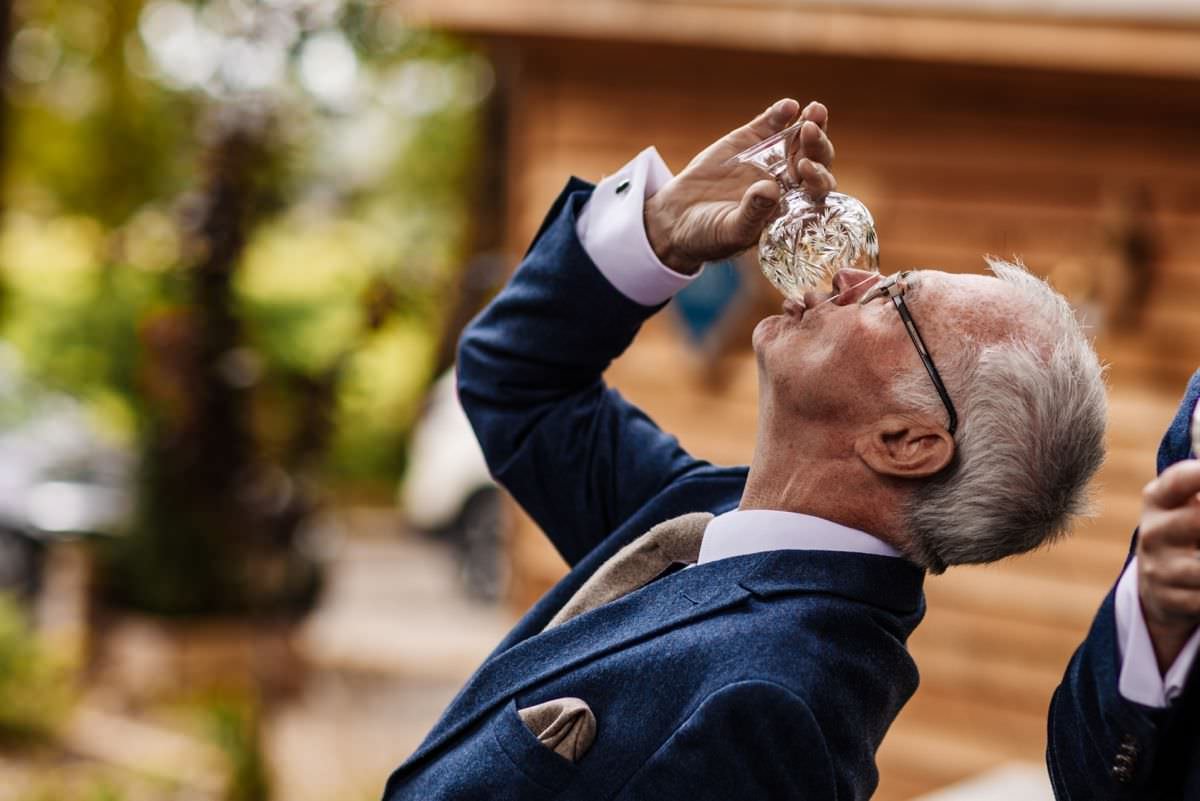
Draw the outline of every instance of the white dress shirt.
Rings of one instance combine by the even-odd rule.
[[[1123,657],[1118,686],[1122,697],[1146,706],[1159,708],[1169,706],[1182,692],[1200,645],[1200,629],[1192,635],[1174,662],[1164,674],[1160,674],[1153,646],[1141,607],[1137,577],[1137,558],[1135,555],[1120,578],[1115,597],[1118,648]]]
[[[697,277],[683,275],[663,265],[653,252],[646,234],[643,216],[643,203],[673,176],[655,148],[649,147],[614,174],[601,181],[577,219],[577,233],[585,251],[613,286],[630,299],[644,306],[655,306],[668,300]]]
[[[772,550],[818,550],[872,554],[891,557],[901,557],[900,552],[884,541],[863,531],[847,527],[822,518],[799,513],[771,510],[734,510],[713,518],[705,529],[697,562],[698,565],[718,560]]]
[[[645,150],[610,177],[603,179],[577,219],[577,233],[586,253],[611,284],[630,299],[648,307],[665,302],[695,279],[673,271],[656,258],[645,233],[643,203],[673,176],[654,147]],[[848,551],[898,556],[897,551],[873,536],[820,518],[777,511],[729,512],[710,521],[702,543],[699,563],[772,549],[793,548]],[[1200,645],[1200,630],[1193,635],[1165,676],[1160,673],[1137,593],[1136,558],[1121,576],[1115,599],[1118,646],[1123,658],[1117,687],[1124,698],[1151,707],[1166,707],[1181,693]]]

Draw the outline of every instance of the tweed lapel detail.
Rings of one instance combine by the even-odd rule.
[[[516,644],[540,633],[551,619],[598,569],[620,549],[661,521],[685,514],[698,508],[707,508],[715,515],[737,508],[745,481],[745,469],[731,469],[737,472],[714,477],[710,475],[699,478],[685,478],[677,482],[654,501],[652,514],[640,514],[618,529],[575,564],[571,572],[537,601],[489,655],[486,661],[507,650]],[[697,486],[704,488],[703,497],[696,490]]]
[[[897,635],[906,638],[924,616],[923,571],[905,560],[891,557],[827,551],[780,550],[726,559],[685,570],[519,642],[489,658],[455,698],[427,740],[396,770],[398,776],[414,768],[420,761],[497,706],[530,686],[630,644],[707,616],[714,615],[750,597],[815,592],[837,595],[903,615]]]
[[[696,563],[705,529],[715,515],[707,512],[696,512],[670,519],[659,524],[623,548],[598,569],[554,616],[546,628],[553,628],[579,615],[617,599],[651,582],[674,562]]]
[[[759,558],[754,555],[681,571],[516,644],[488,660],[458,694],[429,737],[399,769],[405,771],[495,707],[530,686],[634,642],[643,640],[743,601],[751,593],[738,582]]]

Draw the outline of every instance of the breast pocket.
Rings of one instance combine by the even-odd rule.
[[[578,767],[543,744],[527,727],[519,715],[517,703],[515,699],[502,707],[490,729],[494,744],[512,766],[531,782],[551,795],[566,787],[578,774]],[[530,796],[520,795],[512,798],[526,798]]]
[[[415,764],[402,766],[394,774],[385,793],[385,801],[548,801],[559,798],[577,776],[577,767],[542,744],[526,727],[520,718],[516,701],[510,701],[442,750]]]

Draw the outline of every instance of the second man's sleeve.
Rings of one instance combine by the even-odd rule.
[[[1169,706],[1183,693],[1200,645],[1200,630],[1194,632],[1174,662],[1164,674],[1160,672],[1152,641],[1144,617],[1138,593],[1137,560],[1135,555],[1126,567],[1115,589],[1115,609],[1117,640],[1121,661],[1118,685],[1121,696],[1130,701],[1152,708],[1164,708]]]
[[[1114,588],[1099,609],[1088,635],[1071,659],[1064,676],[1051,701],[1048,720],[1047,763],[1056,798],[1060,801],[1166,801],[1149,794],[1153,768],[1158,754],[1160,735],[1169,718],[1169,710],[1152,708],[1132,702],[1121,696],[1118,687],[1121,664],[1117,639]]]

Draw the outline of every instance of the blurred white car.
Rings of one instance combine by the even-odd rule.
[[[508,587],[509,569],[504,547],[506,524],[502,493],[491,477],[477,440],[457,397],[453,369],[440,376],[431,389],[422,414],[415,426],[411,437],[407,471],[399,493],[399,502],[404,520],[409,527],[452,543],[458,551],[464,587],[471,596],[490,601],[500,600]]]
[[[28,598],[40,588],[46,546],[52,541],[83,536],[120,534],[128,522],[133,507],[132,488],[133,460],[129,453],[108,442],[97,431],[84,408],[77,401],[42,387],[26,375],[13,349],[0,342],[0,591]]]

